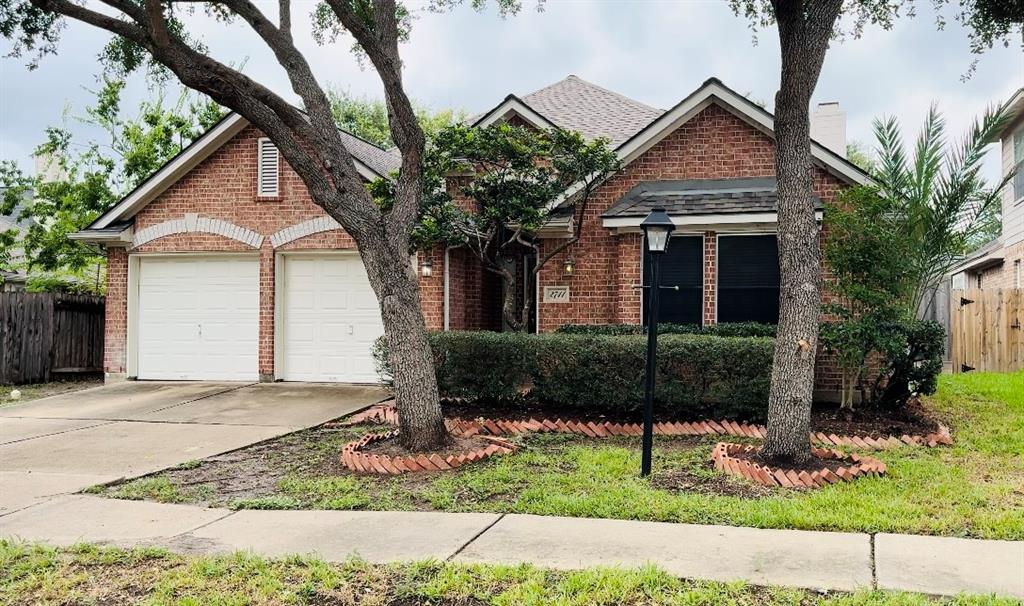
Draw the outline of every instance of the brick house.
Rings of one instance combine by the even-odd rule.
[[[1012,179],[1002,192],[1001,231],[999,236],[967,257],[953,272],[952,288],[982,288],[989,289],[1024,288],[1024,212],[1024,138],[1024,88],[1017,91],[1005,105],[1010,118],[999,135],[1002,172],[1003,177],[1013,175]]]
[[[351,239],[311,201],[298,176],[278,159],[276,148],[241,117],[232,113],[75,238],[103,245],[109,253],[105,370],[110,378],[375,382],[369,344],[382,332],[377,304]],[[663,265],[664,279],[681,287],[663,297],[661,321],[703,323],[777,320],[779,283],[775,227],[774,147],[771,114],[712,78],[669,110],[657,109],[571,76],[524,97],[510,95],[474,121],[480,126],[507,120],[540,128],[560,127],[611,140],[625,167],[595,190],[586,218],[558,206],[538,237],[551,246],[581,228],[582,239],[543,267],[536,284],[517,284],[518,296],[536,298],[532,330],[549,332],[566,323],[638,323],[644,320],[644,297],[632,286],[641,282],[644,264],[639,223],[652,207],[667,207],[677,228]],[[429,328],[437,330],[500,330],[500,284],[467,250],[451,247],[417,254],[424,311]],[[818,212],[843,187],[868,181],[866,175],[845,159],[845,117],[830,103],[812,120],[814,204]],[[366,180],[386,175],[399,164],[396,154],[346,134],[346,142]],[[824,393],[836,390],[837,375],[824,361],[816,387]],[[531,258],[509,260],[523,266]]]

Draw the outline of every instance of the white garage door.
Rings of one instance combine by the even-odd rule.
[[[196,380],[237,380],[252,381],[258,379],[259,264],[257,258],[224,256],[192,257],[172,257],[140,258],[138,288],[138,357],[137,376],[141,379]]]
[[[288,381],[306,381],[372,383],[379,381],[371,354],[373,343],[384,332],[378,303],[358,254],[317,255],[288,255],[284,257],[283,290],[281,324],[282,365],[281,378]]]

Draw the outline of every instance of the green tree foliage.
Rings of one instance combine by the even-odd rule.
[[[0,241],[0,255],[8,255],[15,245],[23,250],[28,271],[65,272],[75,276],[105,262],[101,252],[91,246],[68,239],[68,235],[83,229],[219,119],[223,111],[215,104],[183,94],[172,104],[167,103],[161,90],[153,99],[143,102],[134,116],[126,116],[120,107],[124,82],[104,79],[93,103],[72,120],[100,130],[102,135],[83,142],[76,141],[67,118],[63,125],[46,128],[45,140],[35,151],[35,155],[48,160],[50,170],[40,175],[25,173],[12,161],[0,161],[0,186],[4,187],[0,213],[18,220],[31,219],[30,224],[20,239],[6,237]],[[57,178],[48,178],[46,173],[52,173]]]
[[[912,314],[927,306],[928,295],[977,241],[980,233],[991,232],[991,216],[1001,204],[1001,192],[1014,175],[1013,170],[999,182],[990,186],[980,174],[986,149],[1006,124],[1007,116],[1004,108],[992,107],[975,121],[967,133],[956,144],[948,144],[944,119],[934,106],[930,110],[911,152],[907,151],[898,122],[892,117],[874,120],[874,128],[879,150],[878,168],[873,175],[880,186],[879,194],[892,201],[894,213],[899,217],[901,238],[908,243],[905,262],[911,274],[906,307]]]
[[[505,285],[504,320],[514,330],[526,329],[532,302],[527,296],[519,309],[515,304],[516,273],[501,262],[507,256],[534,255],[537,261],[525,279],[529,281],[553,258],[579,240],[586,211],[593,189],[621,167],[618,158],[605,139],[586,141],[580,133],[556,129],[539,130],[503,124],[485,127],[453,126],[439,131],[428,153],[427,164],[435,175],[444,175],[456,171],[474,176],[453,193],[474,203],[468,207],[457,204],[446,188],[434,185],[419,227],[419,242],[422,247],[439,244],[465,246],[477,256],[488,270],[499,276]],[[558,213],[571,213],[576,219],[574,235],[553,248],[542,251],[536,235]],[[570,193],[556,211],[556,203],[568,189]]]
[[[383,100],[354,96],[344,91],[330,90],[328,94],[333,115],[339,127],[355,135],[384,148],[390,148],[394,146],[390,130],[387,107]],[[414,108],[419,122],[428,141],[433,139],[442,129],[463,122],[467,116],[467,112],[459,108],[442,109],[435,111],[421,104],[414,102]]]
[[[855,390],[859,389],[862,403],[869,400],[865,380],[873,352],[892,350],[892,339],[897,338],[887,327],[909,316],[906,302],[909,296],[911,272],[906,264],[910,243],[902,234],[903,223],[897,201],[880,195],[875,188],[859,187],[844,191],[827,210],[826,221],[828,228],[824,259],[834,277],[828,288],[834,297],[823,309],[836,319],[821,326],[821,338],[824,345],[835,354],[842,371],[842,407],[853,408]]]

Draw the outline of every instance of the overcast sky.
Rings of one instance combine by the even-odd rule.
[[[755,45],[745,19],[734,16],[723,1],[548,0],[542,13],[527,7],[518,15],[502,20],[493,9],[478,14],[465,6],[443,16],[419,10],[410,42],[402,47],[408,93],[416,99],[433,107],[459,106],[474,113],[492,107],[508,93],[524,94],[572,74],[660,108],[669,108],[713,75],[733,88],[771,106],[779,76],[779,52],[774,29],[761,32]],[[861,39],[837,42],[829,52],[814,101],[839,101],[848,114],[849,138],[870,144],[872,117],[894,113],[914,135],[930,104],[937,101],[956,137],[988,104],[1004,100],[1024,84],[1024,58],[1019,45],[992,50],[981,57],[976,73],[966,81],[961,80],[972,61],[965,32],[954,22],[937,32],[930,2],[922,2],[917,18],[900,20],[892,31],[869,29]],[[59,55],[45,58],[39,70],[28,72],[22,59],[0,58],[0,159],[13,159],[30,167],[30,151],[41,141],[44,127],[58,122],[65,106],[79,109],[92,98],[85,88],[93,85],[98,67],[95,59],[107,36],[82,24],[70,23],[61,42]],[[315,5],[309,0],[295,0],[296,33],[322,81],[359,95],[380,96],[380,84],[372,69],[362,70],[349,52],[350,40],[319,48],[311,41],[306,13]],[[199,17],[194,25],[219,59],[245,65],[246,72],[291,97],[284,75],[258,40],[241,25],[226,27]],[[130,108],[148,93],[142,77],[131,80],[125,106]],[[997,176],[998,164],[992,153],[985,170],[990,179]],[[273,15],[276,1],[265,10]],[[6,40],[0,46],[6,55]]]

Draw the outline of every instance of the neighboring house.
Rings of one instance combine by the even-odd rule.
[[[24,267],[26,259],[22,250],[14,249],[8,264],[0,269],[0,292],[25,291],[28,277]],[[31,224],[35,221],[30,218],[19,218],[23,210],[23,204],[17,204],[10,215],[0,215],[0,233],[15,229],[19,240]],[[31,199],[32,192],[26,192],[25,196]],[[0,187],[0,199],[3,195],[4,189]]]
[[[375,382],[370,344],[382,331],[377,304],[351,239],[311,201],[298,175],[280,161],[273,146],[239,116],[232,113],[76,238],[103,244],[108,248],[107,332],[106,370],[110,376],[149,379],[272,380]],[[773,116],[713,78],[669,110],[657,109],[571,76],[522,98],[511,95],[474,121],[480,126],[505,121],[543,128],[560,127],[610,139],[625,167],[594,191],[580,241],[544,267],[535,284],[518,284],[519,296],[537,298],[533,330],[551,331],[566,323],[640,323],[645,316],[640,284],[644,266],[639,223],[652,207],[665,206],[678,227],[662,267],[664,280],[681,288],[662,297],[663,321],[702,323],[777,320],[779,283],[776,232]],[[454,248],[418,254],[424,314],[431,330],[500,329],[500,284],[466,249]],[[807,201],[818,210],[842,187],[868,181],[866,174],[845,159],[845,117],[831,104],[813,122],[823,141],[812,143],[814,198]],[[386,174],[398,165],[398,156],[348,135],[346,141],[366,179]],[[571,210],[559,207],[541,233],[543,250],[580,227]],[[822,393],[838,391],[838,372],[826,362],[821,366],[817,386]],[[520,270],[533,261],[532,257],[508,258]]]
[[[1024,157],[1024,87],[1013,95],[1006,105],[1010,116],[1008,124],[999,135],[1003,177],[1014,172],[1014,177],[1004,189],[1002,199],[1002,227],[1000,236],[972,253],[953,271],[952,288],[1024,288],[1024,213]]]

